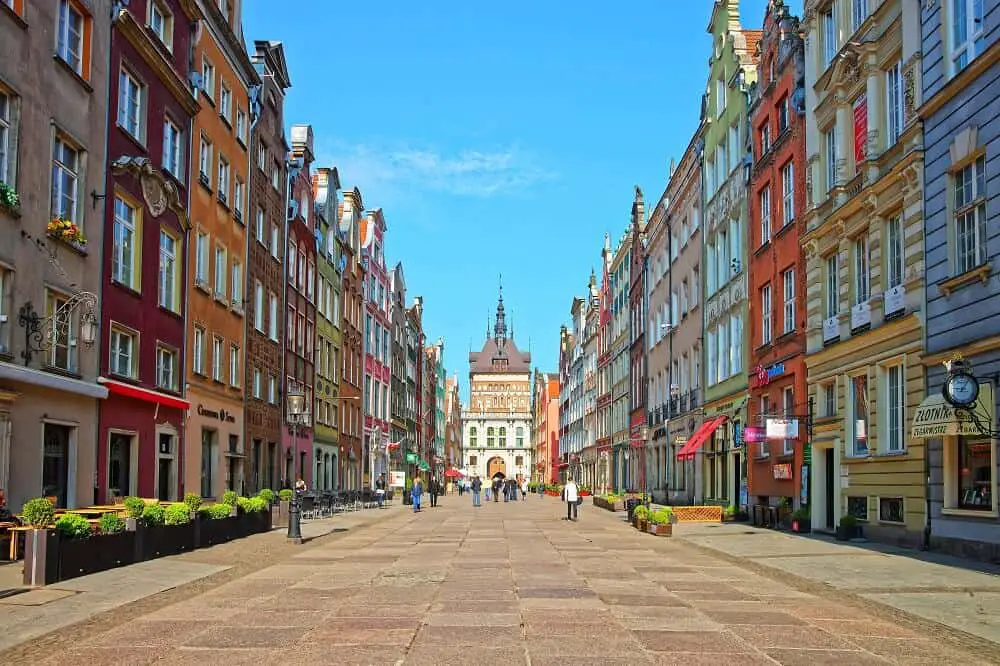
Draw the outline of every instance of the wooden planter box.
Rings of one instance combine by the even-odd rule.
[[[659,525],[655,524],[649,524],[647,532],[655,536],[672,536],[672,524],[663,524]]]
[[[271,508],[272,514],[272,525],[276,527],[287,527],[288,523],[289,509],[290,502],[278,500]]]
[[[113,535],[95,535],[88,538],[78,539],[63,538],[54,530],[39,530],[26,533],[25,550],[24,584],[34,586],[45,585],[134,563],[137,555],[137,538],[135,532],[125,532]]]
[[[136,533],[136,561],[147,560],[193,550],[196,545],[196,522],[185,525],[174,526],[140,527]]]
[[[642,532],[648,531],[649,524],[648,520],[644,519],[636,519],[636,528]]]
[[[238,516],[221,519],[209,519],[199,518],[198,523],[199,529],[198,534],[197,547],[202,548],[230,541],[241,536],[241,520]]]

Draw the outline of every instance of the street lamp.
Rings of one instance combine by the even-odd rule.
[[[35,354],[48,351],[53,344],[58,344],[60,340],[64,340],[66,345],[71,344],[70,335],[74,313],[80,311],[80,341],[88,348],[96,342],[98,325],[97,313],[98,299],[96,295],[90,292],[79,292],[71,296],[48,317],[42,317],[36,312],[32,303],[27,300],[18,311],[18,324],[25,329],[25,344],[21,356],[27,367]]]
[[[293,448],[297,450],[298,425],[305,413],[305,395],[299,383],[292,383],[286,391],[286,404],[288,417],[293,429]],[[302,541],[300,515],[299,493],[296,488],[292,495],[289,511],[289,518],[287,539],[299,545]],[[290,448],[289,453],[294,455]],[[293,473],[294,471],[294,458],[293,460]]]

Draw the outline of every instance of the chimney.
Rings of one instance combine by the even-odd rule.
[[[291,137],[292,157],[302,158],[305,164],[311,163],[314,159],[313,146],[314,142],[312,125],[302,124],[291,126]]]

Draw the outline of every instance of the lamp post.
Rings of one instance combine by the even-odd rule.
[[[288,417],[293,429],[293,448],[297,450],[298,425],[305,412],[305,395],[299,383],[294,383],[289,386],[286,395],[286,404]],[[298,545],[302,542],[300,514],[299,492],[295,489],[292,496],[289,511],[289,518],[287,539]],[[292,465],[294,475],[294,457]]]
[[[18,310],[18,325],[25,329],[25,342],[21,357],[27,367],[35,354],[47,352],[53,344],[59,344],[60,339],[67,345],[71,344],[70,336],[74,312],[80,311],[80,341],[88,348],[96,342],[98,324],[97,311],[98,299],[96,295],[90,292],[78,292],[70,297],[48,317],[41,317],[35,310],[31,301],[25,302]]]

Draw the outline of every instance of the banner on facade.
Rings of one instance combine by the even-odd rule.
[[[778,440],[793,439],[798,437],[799,427],[799,423],[797,419],[769,418],[766,421],[766,439],[774,439]]]
[[[406,463],[409,464],[414,464],[417,462],[418,458],[417,454],[412,452],[408,452],[405,457]]]
[[[917,439],[938,438],[946,436],[980,436],[981,432],[972,421],[966,418],[959,419],[954,408],[949,404],[939,392],[934,392],[923,400],[914,414],[910,436]],[[979,396],[973,410],[979,422],[987,428],[995,428],[995,407],[992,384],[984,381],[980,383]]]
[[[762,428],[754,426],[746,426],[743,430],[743,437],[745,442],[750,443],[758,443],[765,440],[765,432]]]
[[[774,480],[788,480],[792,479],[792,465],[788,463],[782,463],[780,464],[776,464],[772,466],[772,472]]]

